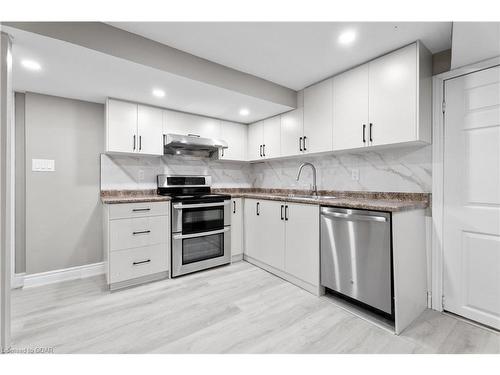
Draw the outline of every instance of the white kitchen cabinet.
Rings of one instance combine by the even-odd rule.
[[[109,289],[113,290],[168,277],[170,250],[170,202],[144,202],[141,203],[103,204],[103,238],[106,278]]]
[[[163,123],[163,130],[164,134],[194,135],[206,138],[220,138],[221,132],[221,120],[186,113],[168,110],[164,110]]]
[[[290,203],[286,203],[285,247],[285,271],[295,277],[312,285],[317,286],[319,285],[319,210],[319,205],[314,205]]]
[[[141,105],[134,103],[112,99],[106,100],[106,152],[113,152],[136,153],[155,155],[163,155],[162,118],[162,110],[158,108]]]
[[[266,200],[245,199],[244,206],[244,225],[245,239],[244,256],[246,260],[275,274],[315,294],[320,294],[319,275],[319,206]]]
[[[138,138],[137,151],[142,154],[159,155],[163,155],[163,128],[162,109],[143,105],[138,105],[138,111],[137,128]]]
[[[219,158],[222,160],[247,161],[247,134],[248,126],[244,124],[237,123],[225,121],[221,121],[221,131],[220,138],[228,143],[228,148],[220,150]]]
[[[243,198],[232,198],[231,201],[231,252],[232,260],[235,261],[241,260],[243,255]]]
[[[263,129],[264,136],[263,137],[263,156],[265,159],[279,157],[281,153],[281,120],[279,115],[264,120]]]
[[[248,133],[247,150],[248,160],[253,161],[262,159],[262,147],[264,142],[264,138],[263,121],[260,121],[255,123],[248,125]]]
[[[284,215],[284,202],[262,200],[246,199],[244,204],[245,220],[245,251],[247,256],[274,269],[284,271],[285,247],[285,228]]]
[[[416,139],[417,103],[417,52],[416,45],[414,44],[369,62],[369,121],[371,144],[376,145],[398,143]]]
[[[303,153],[302,141],[304,136],[303,117],[303,91],[298,92],[298,108],[294,110],[285,113],[281,115],[281,156],[285,157],[298,155]]]
[[[333,146],[332,141],[333,117],[333,79],[328,79],[319,83],[309,87],[304,90],[304,127],[303,150],[307,153],[314,153],[332,151]]]
[[[333,150],[340,150],[353,149],[367,146],[369,141],[368,136],[369,127],[368,114],[369,103],[368,99],[369,93],[368,87],[369,79],[369,71],[368,64],[366,64],[334,77],[333,90]]]
[[[127,102],[111,99],[107,99],[106,104],[106,152],[115,152],[132,153],[137,151],[137,143],[138,142],[137,127],[138,106],[134,103]]]

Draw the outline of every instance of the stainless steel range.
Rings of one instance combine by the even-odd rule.
[[[158,194],[171,196],[171,229],[172,233],[171,260],[172,277],[178,276],[230,263],[231,259],[231,237],[230,224],[231,216],[229,195],[211,194],[211,176],[157,175]]]

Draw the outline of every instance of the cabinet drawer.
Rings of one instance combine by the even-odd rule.
[[[144,276],[166,271],[168,270],[167,255],[167,243],[151,246],[131,249],[113,252],[110,256],[110,283],[115,283]]]
[[[145,202],[143,203],[129,203],[111,204],[109,208],[109,218],[112,219],[123,218],[138,217],[151,216],[164,215],[168,215],[169,211],[169,202]]]
[[[110,251],[120,250],[153,245],[167,242],[169,230],[167,216],[153,216],[149,217],[143,217],[120,219],[110,221]]]

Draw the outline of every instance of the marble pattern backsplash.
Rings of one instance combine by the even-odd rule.
[[[413,146],[381,150],[331,154],[318,156],[304,156],[252,164],[241,162],[216,161],[192,157],[178,157],[170,156],[156,157],[121,155],[101,155],[101,190],[124,190],[155,189],[157,174],[207,174],[213,176],[213,187],[222,188],[268,188],[309,189],[312,181],[312,173],[309,167],[304,167],[300,180],[296,181],[298,168],[302,162],[309,161],[316,165],[318,190],[337,190],[393,192],[432,192],[432,161],[431,146],[417,147]],[[359,180],[352,180],[352,170],[359,171]]]

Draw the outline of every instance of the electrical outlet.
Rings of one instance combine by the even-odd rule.
[[[138,173],[138,179],[139,181],[143,181],[144,179],[144,170],[140,169]]]
[[[359,181],[360,176],[359,173],[359,169],[352,169],[351,172],[351,176],[352,180],[357,181]]]

